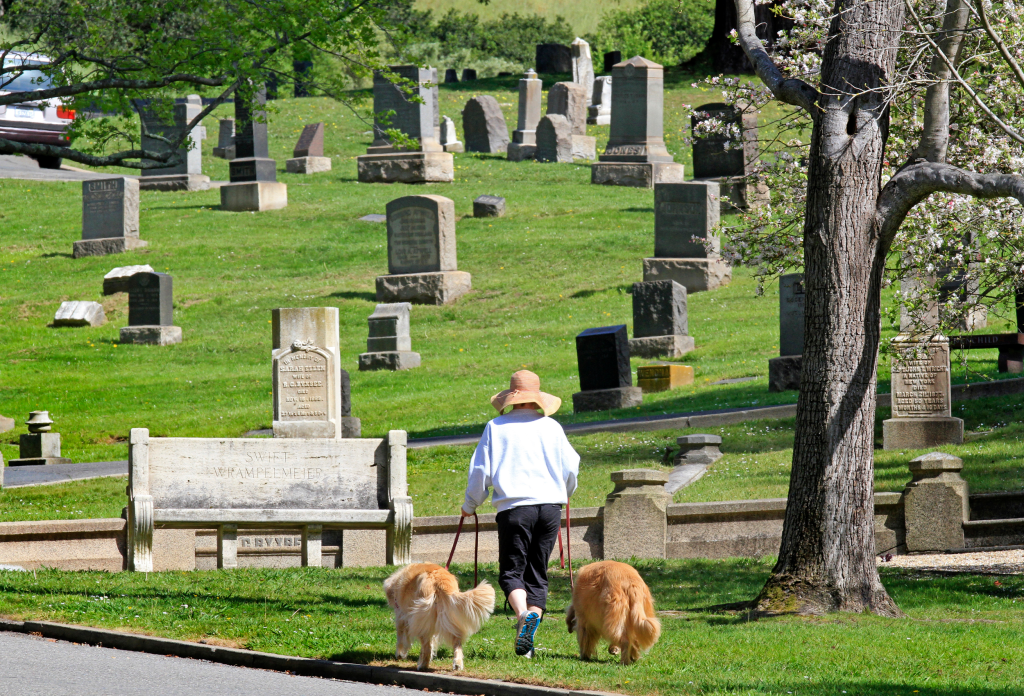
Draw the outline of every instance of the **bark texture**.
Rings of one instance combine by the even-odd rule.
[[[731,32],[738,27],[737,11],[733,0],[715,0],[715,20],[712,32],[703,50],[690,63],[709,61],[714,72],[731,73],[744,73],[753,72],[753,68],[743,49],[730,39]],[[758,5],[753,8],[756,16],[756,33],[765,44],[772,46],[776,42],[779,31],[788,31],[795,23],[791,20],[772,11],[778,3],[773,3]]]
[[[903,0],[837,0],[823,63],[812,138],[804,239],[806,297],[803,366],[789,495],[779,560],[757,601],[757,610],[766,613],[821,613],[829,611],[867,611],[895,617],[901,613],[882,586],[875,566],[873,460],[876,371],[880,329],[880,292],[886,251],[876,211],[887,135],[888,115],[883,89],[895,66],[897,45],[904,12]]]

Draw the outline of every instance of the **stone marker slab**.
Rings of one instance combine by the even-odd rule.
[[[687,297],[686,288],[672,280],[636,282],[632,285],[633,335],[638,338],[651,336],[688,335]]]
[[[449,68],[445,70],[445,75],[444,82],[447,84],[457,83],[459,82],[457,70],[453,68]]]
[[[592,92],[592,101],[588,109],[587,125],[610,125],[612,105],[612,76],[602,76],[594,80]]]
[[[387,216],[383,214],[369,214],[359,218],[358,220],[373,223],[386,223],[387,219]]]
[[[368,318],[369,332],[367,343],[367,352],[359,355],[359,367],[360,371],[385,370],[395,371],[420,367],[420,354],[411,351],[410,322],[411,305],[407,302],[377,304],[374,313]]]
[[[781,275],[779,283],[780,311],[780,356],[801,355],[803,351],[804,335],[805,293],[803,273]]]
[[[176,151],[181,161],[177,164],[141,170],[140,187],[145,190],[176,191],[195,191],[209,189],[210,178],[202,174],[202,153],[201,140],[205,138],[205,128],[200,125],[190,131]],[[143,149],[159,153],[169,152],[169,146],[162,138],[174,140],[182,137],[188,125],[202,110],[201,99],[196,95],[190,95],[185,103],[173,104],[170,114],[158,114],[147,106],[139,109],[140,120],[142,128],[141,145]],[[143,163],[156,164],[154,160],[147,160]]]
[[[573,163],[573,141],[572,128],[568,120],[564,116],[557,114],[547,114],[539,123],[536,133],[536,143],[535,160],[542,162],[550,162]]]
[[[951,398],[949,348],[946,339],[918,341],[899,336],[894,341],[891,372],[892,393],[891,398],[892,418],[883,421],[883,449],[923,448],[945,444],[959,444],[963,442],[963,420],[951,417]]]
[[[141,272],[153,272],[154,270],[149,264],[144,265],[134,265],[114,268],[105,275],[103,281],[103,295],[110,295],[119,292],[127,292],[129,288],[131,275]]]
[[[404,274],[379,276],[376,279],[376,299],[380,302],[409,302],[421,304],[447,305],[472,290],[471,274],[463,271],[442,271],[444,272]]]
[[[465,149],[469,152],[496,153],[506,153],[509,142],[508,131],[500,106],[495,98],[489,95],[472,97],[467,103],[462,112],[463,120],[463,135],[465,139]]]
[[[611,73],[615,65],[622,62],[622,55],[621,51],[613,51],[604,53],[603,58],[603,73]]]
[[[155,272],[141,272],[132,275],[129,286],[129,309],[128,320],[129,326],[169,326],[173,324],[173,281],[171,275]]]
[[[324,157],[324,122],[317,122],[319,123],[309,124],[304,127],[293,151],[293,158],[306,157]]]
[[[586,102],[589,106],[592,102],[592,94],[594,79],[594,71],[589,42],[577,37],[570,46],[572,58],[572,66],[573,82],[584,87],[586,96]]]
[[[547,115],[558,114],[564,116],[570,124],[572,133],[576,135],[586,135],[587,107],[588,103],[586,90],[583,85],[572,82],[559,82],[552,86],[548,94]]]
[[[629,349],[626,325],[619,325],[586,329],[575,337],[581,391],[605,390],[633,386],[629,358]]]
[[[720,255],[720,239],[715,229],[720,219],[719,186],[717,182],[688,182],[684,183],[655,183],[654,188],[655,214],[655,258],[714,258]],[[705,245],[704,240],[711,241],[711,250]]]
[[[304,157],[294,158],[286,160],[286,171],[290,173],[301,174],[311,174],[331,171],[332,167],[332,160],[328,157],[310,157]]]
[[[227,184],[220,187],[221,209],[234,212],[261,212],[286,208],[288,203],[287,185],[283,183],[274,181],[255,181],[248,183]]]
[[[418,152],[439,152],[441,148],[435,136],[436,85],[432,88],[430,83],[436,83],[436,70],[410,65],[398,66],[389,66],[389,70],[400,78],[414,84],[413,92],[422,101],[412,101],[411,96],[404,91],[403,87],[390,81],[381,71],[375,71],[373,80],[374,110],[374,140],[366,155],[386,154],[398,152],[388,138],[386,131],[391,128],[418,142]],[[440,126],[438,113],[436,125]],[[395,112],[389,118],[387,112]]]
[[[212,155],[216,157],[229,160],[234,158],[235,154],[234,137],[235,139],[235,120],[232,118],[219,119],[218,140],[217,146],[213,148]]]
[[[82,181],[82,239],[87,240],[120,237],[139,237],[139,213],[140,197],[138,180],[121,177]]]
[[[536,44],[535,55],[535,69],[538,74],[560,74],[572,72],[572,52],[570,47],[562,44],[552,43]]]
[[[480,218],[485,217],[504,217],[506,206],[505,198],[497,196],[485,195],[481,195],[475,199],[473,203],[474,217]]]
[[[366,183],[446,183],[454,181],[454,164],[453,155],[449,152],[400,152],[396,153],[373,155],[365,155],[357,158],[358,181]]]
[[[457,270],[454,203],[451,199],[434,195],[420,195],[398,198],[387,203],[388,272],[393,275],[436,272]]]
[[[651,393],[671,390],[694,383],[694,371],[691,366],[671,364],[661,364],[659,365],[645,365],[637,368],[637,379],[638,385],[644,393]]]
[[[100,326],[106,323],[106,319],[102,305],[96,302],[88,301],[65,301],[60,306],[55,314],[52,326],[57,327],[65,327]]]

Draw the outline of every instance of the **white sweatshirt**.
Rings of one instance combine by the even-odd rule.
[[[533,409],[514,409],[508,414],[499,416],[487,424],[471,461],[463,511],[472,514],[488,497],[488,488],[493,487],[492,503],[499,512],[518,506],[545,504],[565,504],[576,488],[580,457],[569,443],[560,425],[554,420]]]

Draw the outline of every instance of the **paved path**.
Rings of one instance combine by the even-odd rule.
[[[52,484],[75,480],[96,478],[110,476],[120,476],[128,474],[128,460],[121,461],[63,464],[36,466],[2,467],[2,483],[4,488],[14,488],[26,486]]]
[[[414,693],[409,689],[289,675],[275,672],[223,665],[202,661],[101,648],[16,634],[0,633],[0,653],[6,656],[0,675],[0,696],[180,696],[252,696],[256,694],[272,694],[276,696],[401,696]]]
[[[80,181],[90,179],[106,179],[116,175],[90,172],[69,168],[64,168],[56,170],[39,168],[35,160],[27,157],[11,155],[0,155],[0,178],[42,181]]]

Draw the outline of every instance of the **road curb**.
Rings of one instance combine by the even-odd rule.
[[[355,682],[394,686],[472,696],[622,696],[607,692],[571,690],[499,681],[338,662],[222,647],[164,638],[44,621],[19,621],[0,619],[0,631],[37,635],[48,638],[115,649],[202,660],[228,665]]]

